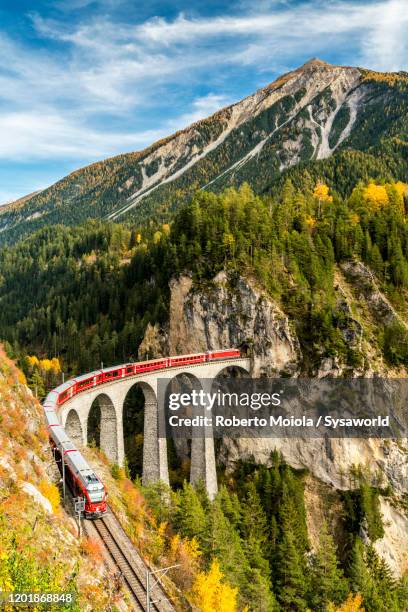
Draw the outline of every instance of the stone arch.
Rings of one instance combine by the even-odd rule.
[[[102,421],[101,414],[101,409],[98,398],[93,399],[87,418],[87,445],[94,445],[100,449],[100,443],[101,421]]]
[[[123,401],[122,416],[125,454],[132,478],[143,475],[143,453],[145,410],[155,410],[156,396],[153,387],[144,381],[137,381],[129,387]]]
[[[216,372],[214,376],[214,380],[221,377],[226,376],[244,378],[250,378],[251,374],[250,369],[246,366],[242,364],[237,365],[235,364],[229,365],[219,364],[221,365],[220,369]]]
[[[191,443],[190,480],[191,484],[204,483],[210,499],[214,498],[218,489],[217,485],[216,466],[214,446],[214,439],[212,433],[212,429],[208,427],[202,428],[195,427],[191,432]],[[167,389],[175,379],[183,379],[199,391],[209,391],[211,386],[211,379],[200,379],[189,371],[177,373],[177,375],[168,382]],[[204,407],[191,409],[191,416],[208,415]],[[183,392],[187,389],[180,389]]]
[[[170,483],[173,488],[180,488],[183,484],[184,480],[191,480],[191,464],[192,460],[191,453],[197,449],[197,445],[193,443],[192,435],[181,437],[171,436],[172,432],[167,431],[167,454],[170,476]],[[167,396],[171,393],[181,393],[190,391],[194,388],[198,390],[202,390],[202,384],[197,375],[188,370],[183,372],[178,372],[168,379],[163,395]],[[194,412],[192,408],[187,408],[188,414],[192,416]],[[168,407],[168,402],[166,397],[165,406]],[[185,427],[182,433],[187,434]],[[170,415],[170,409],[166,417]],[[197,479],[193,476],[193,481]]]
[[[68,413],[66,418],[65,425],[65,429],[68,436],[72,441],[76,445],[82,445],[84,442],[84,437],[82,428],[79,416],[76,410],[72,408]]]
[[[97,402],[100,412],[100,448],[112,462],[117,463],[119,462],[118,441],[118,421],[114,405],[110,397],[105,393],[101,393],[94,400],[93,405]],[[88,419],[91,412],[91,409],[88,414]]]
[[[169,485],[168,465],[167,460],[167,443],[165,437],[159,438],[159,421],[158,402],[155,388],[146,381],[140,380],[130,387],[123,402],[122,415],[126,417],[123,413],[126,405],[126,400],[134,388],[138,388],[142,391],[144,399],[143,432],[143,457],[142,455],[143,473],[142,478],[143,484],[147,484],[161,481]]]

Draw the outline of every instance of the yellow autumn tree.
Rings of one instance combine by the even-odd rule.
[[[52,368],[56,373],[60,373],[61,371],[61,365],[59,360],[57,357],[53,357],[51,360]]]
[[[56,374],[61,372],[61,366],[58,358],[55,357],[51,359],[44,359],[39,361],[39,367],[46,372],[54,371]]]
[[[373,183],[369,183],[369,185],[364,189],[363,194],[363,199],[366,204],[368,204],[371,210],[376,211],[380,210],[381,208],[389,203],[389,199],[387,191],[385,185],[377,185]]]
[[[403,215],[405,213],[406,199],[408,203],[408,186],[404,183],[398,180],[398,182],[385,185],[390,205],[396,206]]]
[[[333,198],[329,192],[329,187],[324,183],[319,181],[316,185],[313,193],[313,197],[318,200],[318,214],[320,217],[321,207],[322,203],[333,203]]]
[[[199,559],[201,555],[198,543],[196,539],[181,538],[179,534],[171,536],[168,557],[169,565],[177,566],[173,570],[172,574],[177,580],[177,585],[185,591],[187,591],[191,589],[199,567]]]
[[[222,582],[223,575],[220,569],[218,561],[214,559],[208,573],[202,572],[198,573],[192,589],[192,593],[191,602],[202,612],[235,612],[237,608],[237,597],[238,589],[232,587],[227,583]]]
[[[59,491],[56,485],[50,482],[42,479],[38,487],[41,494],[50,501],[53,511],[56,512],[60,507],[60,496]]]
[[[404,196],[408,195],[408,186],[407,184],[400,181],[399,181],[394,184],[394,187],[401,198],[402,200],[404,197]]]
[[[27,356],[26,359],[29,366],[32,367],[39,366],[39,362],[38,358],[34,355],[32,356]]]
[[[316,220],[315,218],[311,216],[307,216],[305,220],[307,226],[310,231],[312,231],[316,224]]]
[[[327,612],[365,612],[365,610],[362,606],[362,597],[360,593],[354,594],[350,593],[348,596],[346,601],[339,607],[335,607],[334,604],[329,604],[328,609],[327,607]]]

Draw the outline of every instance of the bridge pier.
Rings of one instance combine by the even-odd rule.
[[[208,495],[211,500],[216,496],[218,490],[216,468],[214,443],[214,439],[211,427],[203,427],[200,431],[196,431],[191,441],[191,454],[190,477],[190,482],[194,485],[200,482],[204,483]],[[211,392],[212,385],[213,381],[208,379],[200,380],[201,387],[205,393]],[[205,415],[209,417],[212,413],[204,408]]]
[[[169,486],[169,477],[167,455],[167,440],[164,438],[159,438],[158,423],[159,414],[158,413],[158,406],[157,395],[152,388],[144,384],[142,387],[145,397],[144,418],[143,457],[143,467],[142,482],[145,485],[161,481]]]
[[[211,500],[216,496],[218,490],[214,446],[214,440],[207,432],[201,437],[192,438],[191,451],[190,482],[195,485],[201,482],[205,485],[208,495]]]

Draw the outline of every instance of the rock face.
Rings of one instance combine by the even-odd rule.
[[[398,314],[388,300],[380,290],[377,283],[374,275],[369,268],[359,261],[350,261],[340,265],[346,277],[350,279],[354,286],[358,288],[360,298],[365,300],[371,313],[374,318],[383,323],[388,323],[398,322],[404,324]]]
[[[145,331],[144,337],[138,349],[138,356],[140,360],[145,360],[157,357],[163,357],[168,355],[168,334],[156,324],[153,327],[149,322]]]
[[[170,354],[189,352],[198,352],[222,348],[247,346],[252,349],[254,360],[254,375],[272,375],[284,371],[295,375],[300,357],[299,343],[295,334],[291,329],[287,318],[276,303],[271,300],[255,283],[240,277],[230,278],[225,272],[221,272],[214,278],[210,287],[203,291],[193,289],[191,277],[185,276],[172,282],[171,288],[170,316],[168,341]]]
[[[383,538],[375,542],[374,546],[379,554],[383,557],[395,575],[398,576],[404,573],[408,567],[408,519],[407,515],[392,506],[387,499],[382,498],[380,501],[385,533]]]

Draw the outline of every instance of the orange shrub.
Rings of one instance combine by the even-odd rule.
[[[81,551],[85,554],[89,556],[93,561],[100,562],[102,559],[102,549],[101,545],[99,541],[93,538],[86,537],[81,540]]]

